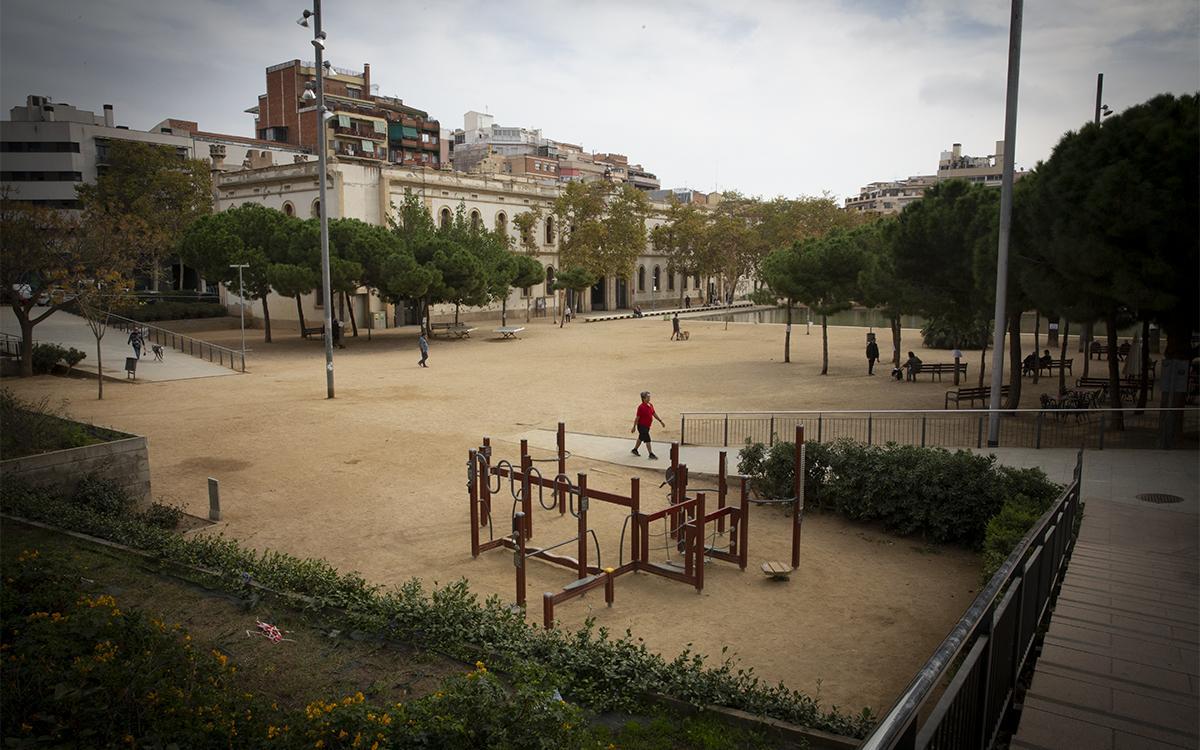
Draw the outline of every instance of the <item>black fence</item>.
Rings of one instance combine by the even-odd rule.
[[[1001,731],[1012,728],[1020,678],[1027,665],[1033,662],[1040,629],[1047,622],[1075,541],[1079,516],[1082,454],[1079,450],[1072,483],[1028,533],[973,602],[969,609],[861,746],[862,750],[970,749],[991,747]],[[928,700],[942,680],[952,675],[949,684],[923,723],[919,719]]]
[[[114,314],[109,314],[108,325],[117,330],[126,331],[136,327],[142,330],[147,340],[152,343],[169,347],[179,352],[225,366],[241,372],[245,372],[245,356],[244,352],[225,347]]]
[[[845,438],[866,444],[882,445],[891,442],[907,445],[953,448],[987,447],[989,410],[869,411],[714,413],[685,413],[681,416],[680,437],[681,444],[738,447],[749,441],[771,444],[794,434],[797,424],[804,427],[806,441],[827,442]],[[998,444],[1002,447],[1094,449],[1197,447],[1200,430],[1200,407],[1173,409],[1088,409],[1018,410],[1001,412]],[[1175,430],[1173,442],[1164,442],[1163,419],[1182,420],[1182,439]]]

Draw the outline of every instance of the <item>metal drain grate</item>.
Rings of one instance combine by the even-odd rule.
[[[1138,500],[1149,503],[1162,504],[1179,503],[1183,501],[1182,497],[1174,495],[1161,493],[1143,493],[1136,496]]]

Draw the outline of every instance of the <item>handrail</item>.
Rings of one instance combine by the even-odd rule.
[[[107,317],[108,322],[119,330],[127,330],[132,327],[147,331],[152,341],[157,344],[170,346],[175,350],[210,362],[214,362],[214,355],[220,365],[245,373],[245,353],[241,351],[219,345],[115,314],[110,312]]]
[[[981,627],[988,628],[998,602],[1014,582],[1035,585],[1037,580],[1028,580],[1025,569],[1038,540],[1044,540],[1051,527],[1066,520],[1072,521],[1065,533],[1075,535],[1073,524],[1076,514],[1070,506],[1079,502],[1083,454],[1081,449],[1078,453],[1072,482],[1023,538],[971,604],[967,611],[920,670],[905,690],[860,746],[860,750],[882,750],[899,747],[910,748],[916,746],[918,714],[933,691],[980,632]],[[1060,559],[1051,560],[1053,570],[1060,574],[1070,550],[1070,543],[1056,543],[1054,551],[1061,555]],[[1016,657],[1022,661],[1027,651],[1017,643]],[[986,744],[991,732],[981,731],[978,738]],[[1038,614],[1049,617],[1049,608],[1036,607]],[[1020,668],[1013,670],[1012,678],[1014,682],[1021,677]],[[1051,592],[1047,589],[1045,596],[1051,599]],[[1051,583],[1058,579],[1052,572]],[[953,697],[944,695],[943,702]]]
[[[768,417],[774,415],[815,415],[870,414],[935,414],[943,416],[950,416],[968,414],[989,414],[994,410],[983,408],[947,409],[874,409],[796,410],[712,412],[681,412],[681,416],[688,417],[736,416],[741,417]],[[1200,407],[1148,407],[1137,407],[1074,409],[1061,408],[1057,409],[1023,408],[1012,409],[1002,408],[998,410],[1005,413],[1030,413],[1035,414],[1043,412],[1064,413],[1080,412],[1095,413],[1102,411],[1145,412],[1200,411]]]

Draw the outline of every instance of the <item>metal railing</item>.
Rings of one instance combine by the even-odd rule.
[[[860,443],[881,445],[891,442],[907,445],[953,448],[986,448],[989,411],[985,409],[956,410],[879,410],[747,412],[686,412],[681,415],[680,444],[719,446],[741,446],[748,441],[773,444],[778,436],[793,435],[796,425],[803,425],[807,441],[828,442],[846,437]],[[1162,424],[1164,413],[1177,413],[1182,420],[1184,439],[1179,447],[1195,447],[1200,426],[1200,407],[1169,408],[1118,409],[1022,409],[1001,411],[999,443],[1001,447],[1114,449],[1163,447]]]
[[[1036,660],[1035,646],[1041,626],[1047,621],[1075,542],[1079,509],[1083,450],[1078,451],[1072,483],[1020,542],[886,715],[859,747],[863,750],[914,750],[918,748],[989,748],[1000,730],[1009,725],[1023,669]],[[918,720],[923,707],[939,684],[952,673],[952,679],[923,724]]]
[[[170,347],[176,351],[225,366],[237,371],[245,372],[245,353],[158,327],[110,313],[108,317],[108,325],[117,330],[126,331],[136,327],[143,331],[150,342]]]
[[[21,353],[21,347],[22,337],[4,332],[0,332],[0,356],[11,357],[19,357]],[[31,345],[36,346],[39,342],[34,340]]]

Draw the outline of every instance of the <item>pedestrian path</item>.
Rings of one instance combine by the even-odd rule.
[[[1198,517],[1196,513],[1196,484],[1182,503],[1166,504],[1088,499],[1077,544],[1070,560],[1011,748],[1088,748],[1098,750],[1122,750],[1126,748],[1195,748],[1200,746],[1200,635],[1198,619]],[[1154,477],[1143,477],[1142,488],[1149,492],[1161,486]],[[1189,454],[1194,469],[1197,455]]]
[[[96,340],[85,318],[59,310],[34,327],[34,337],[37,342],[58,344],[64,347],[73,347],[86,353],[87,357],[75,366],[75,370],[96,374]],[[232,375],[236,373],[232,369],[165,348],[163,362],[155,362],[148,345],[136,367],[136,381],[164,381]],[[125,359],[133,354],[125,332],[110,327],[101,341],[103,373],[106,377],[126,379]],[[20,337],[20,327],[11,308],[5,307],[0,310],[0,330]]]

